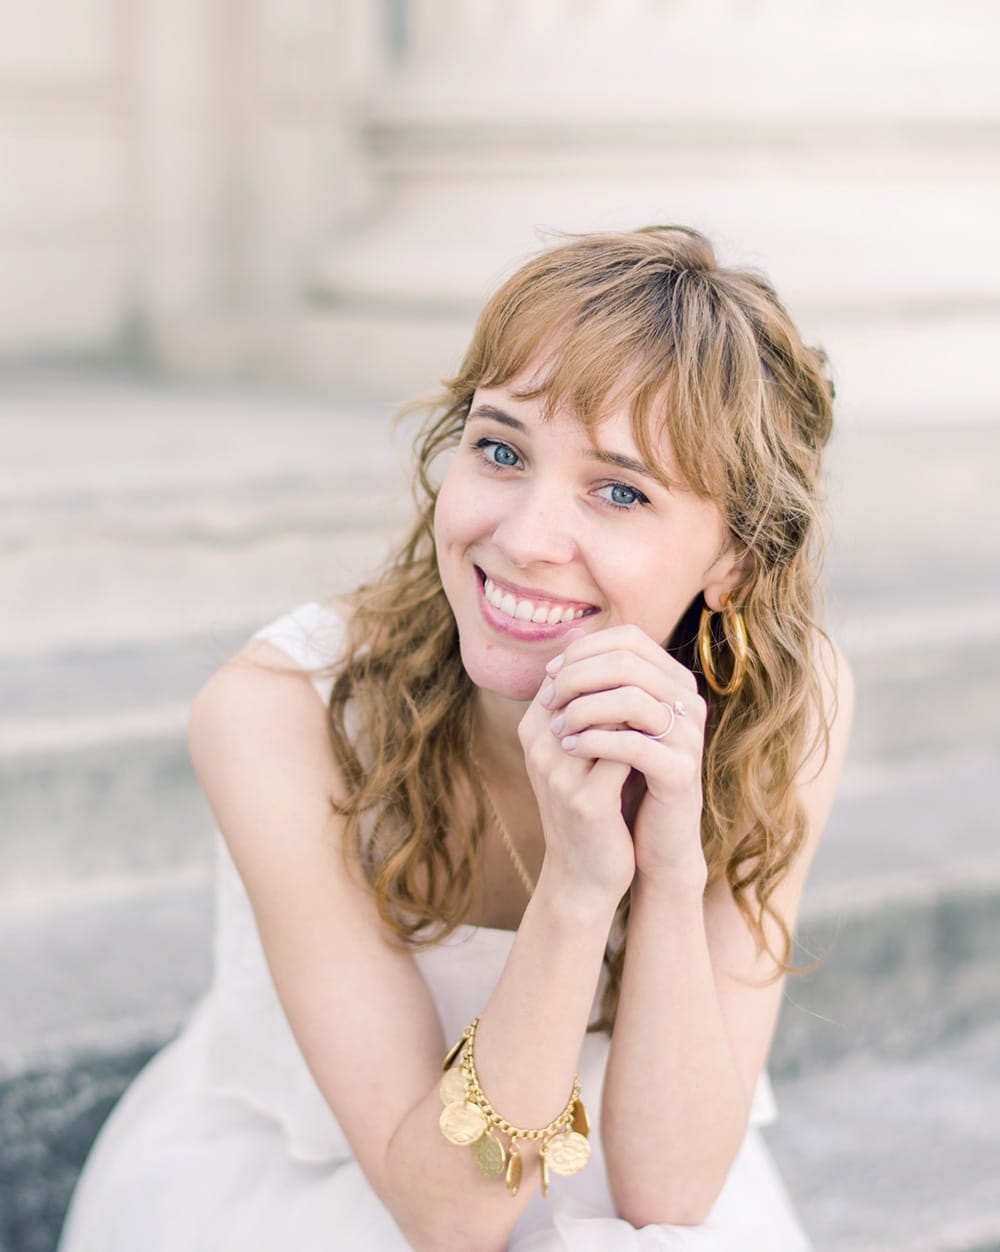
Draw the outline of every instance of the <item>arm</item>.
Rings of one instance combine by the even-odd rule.
[[[343,823],[330,812],[328,797],[343,791],[326,735],[325,712],[309,681],[273,646],[257,642],[249,651],[262,665],[239,659],[222,668],[201,691],[191,712],[190,745],[194,766],[249,893],[275,985],[303,1055],[374,1188],[415,1249],[502,1249],[539,1180],[526,1155],[522,1191],[512,1199],[501,1181],[481,1178],[468,1151],[449,1144],[439,1131],[441,1061],[447,1046],[430,994],[412,958],[385,935],[369,890],[346,869],[341,850]],[[498,985],[483,1011],[476,1053],[483,1087],[504,1115],[526,1126],[544,1125],[561,1109],[572,1083],[614,906],[600,894],[566,896],[550,865],[543,872]]]
[[[645,774],[648,790],[636,826],[637,866],[620,1003],[606,1079],[602,1124],[610,1181],[619,1212],[634,1224],[697,1224],[706,1218],[744,1136],[756,1080],[766,1057],[781,1001],[782,984],[768,955],[761,954],[724,881],[704,896],[705,866],[700,847],[700,787],[696,787],[704,713],[688,688],[682,696],[690,711],[681,735],[671,734],[668,750],[642,736],[586,730],[573,751],[617,752]],[[839,656],[825,695],[828,711],[836,708],[827,760],[805,762],[800,772],[800,794],[808,822],[806,844],[771,899],[791,929],[805,878],[832,800],[846,745],[852,705],[850,673]],[[677,694],[685,677],[654,656],[661,674],[643,679],[659,701]],[[594,679],[581,676],[564,694],[596,685]],[[628,721],[641,726],[642,708]],[[645,656],[641,640],[632,643]]]

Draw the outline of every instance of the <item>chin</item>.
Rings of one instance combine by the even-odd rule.
[[[534,699],[545,677],[545,663],[548,658],[538,657],[513,656],[501,647],[478,646],[474,648],[462,648],[462,661],[469,678],[477,688],[509,700],[526,703]]]

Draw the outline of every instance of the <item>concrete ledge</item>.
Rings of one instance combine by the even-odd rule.
[[[103,1056],[80,1057],[62,1068],[39,1070],[0,1082],[0,1252],[52,1252],[80,1167],[101,1125],[125,1087],[152,1052],[146,1047]]]
[[[852,1059],[838,1068],[779,1085],[780,1120],[766,1133],[805,1222],[823,1252],[995,1252],[1000,1246],[1000,1081],[1000,1021],[908,1061]]]
[[[1000,1018],[1000,986],[996,978],[995,954],[1000,943],[1000,889],[963,890],[915,901],[887,901],[857,914],[802,922],[796,958],[804,964],[819,958],[821,964],[811,975],[786,980],[784,1003],[771,1054],[772,1073],[785,1078],[812,1073],[851,1057],[877,1056],[889,1059],[910,1057]]]

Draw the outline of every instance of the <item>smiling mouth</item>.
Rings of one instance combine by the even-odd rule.
[[[519,596],[500,587],[480,569],[479,574],[482,581],[486,600],[501,614],[515,620],[543,625],[553,625],[567,623],[593,614],[598,611],[596,607]]]

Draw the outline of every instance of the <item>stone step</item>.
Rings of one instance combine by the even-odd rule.
[[[43,1058],[61,1059],[79,1052],[167,1038],[205,987],[211,970],[212,865],[196,863],[181,868],[108,876],[84,886],[70,884],[4,907],[0,924],[0,1074],[11,1076],[38,1066]],[[823,914],[806,894],[795,959],[809,973],[789,978],[770,1060],[775,1073],[788,1076],[806,1073],[856,1054],[895,1056],[915,1055],[950,1036],[1000,1018],[1000,989],[995,976],[995,953],[1000,945],[1000,880],[938,885],[921,898],[885,889],[882,897]]]
[[[0,657],[28,657],[166,642],[259,623],[287,604],[343,590],[373,566],[411,517],[406,468],[415,419],[408,419],[393,437],[389,406],[246,387],[179,387],[148,379],[98,375],[22,373],[5,377],[0,396],[0,430],[6,455],[0,469]],[[963,423],[944,413],[939,422],[911,426],[843,421],[830,448],[829,473],[833,536],[828,562],[831,621],[858,647],[893,655],[898,641],[973,637],[985,609],[991,614],[990,639],[1000,626],[1000,573],[992,538],[1000,528],[1000,499],[992,486],[1000,453],[1000,423]]]
[[[173,1035],[210,978],[212,957],[212,883],[209,869],[199,866],[183,870],[108,878],[83,890],[52,891],[43,902],[7,906],[0,913],[0,1076],[8,1081],[31,1071],[65,1068],[82,1055],[116,1056],[128,1050],[157,1046]]]
[[[183,391],[147,380],[24,375],[8,381],[0,396],[0,431],[6,452],[0,471],[0,659],[18,660],[191,640],[264,622],[290,604],[345,591],[382,560],[388,539],[410,521],[406,436],[394,447],[389,411],[247,389]]]
[[[780,1120],[765,1133],[818,1252],[998,1252],[1000,1243],[1000,1020],[947,1043],[905,1060],[855,1056],[834,1068],[777,1083]]]
[[[219,629],[212,637],[119,650],[0,662],[5,701],[0,718],[0,806],[5,836],[0,849],[0,900],[129,874],[207,864],[205,833],[211,821],[186,757],[185,732],[191,700],[210,673],[240,646],[250,632]],[[853,743],[839,800],[814,868],[809,892],[817,907],[826,912],[861,899],[921,890],[921,882],[979,882],[997,875],[996,820],[992,807],[992,774],[1000,753],[1000,727],[993,713],[1000,700],[1000,664],[991,641],[978,641],[961,654],[939,647],[897,648],[894,668],[887,671],[880,656],[860,655],[854,662],[860,696]],[[964,677],[969,666],[979,677],[973,686]],[[946,849],[941,832],[950,832]]]
[[[100,1021],[111,1039],[157,1037],[173,1028],[205,984],[209,970],[213,847],[208,809],[192,785],[186,822],[175,818],[183,806],[175,795],[154,804],[133,832],[133,845],[80,852],[70,830],[64,840],[72,870],[6,894],[0,914],[0,1067],[12,1072],[29,1067],[40,1055],[61,1054],[92,1044],[92,1024]],[[974,805],[955,815],[950,837],[973,848],[948,874],[931,857],[932,842],[904,865],[858,866],[859,842],[832,851],[816,866],[804,897],[795,963],[812,972],[788,980],[771,1062],[780,1074],[800,1073],[858,1052],[905,1054],[926,1048],[942,1038],[1000,1016],[1000,986],[995,977],[995,953],[1000,947],[1000,869]],[[934,790],[923,790],[899,805],[905,818],[933,806]],[[851,813],[841,808],[828,833],[828,847],[852,829]],[[145,828],[163,808],[159,843],[149,849],[143,843]],[[171,839],[183,850],[170,857]]]

